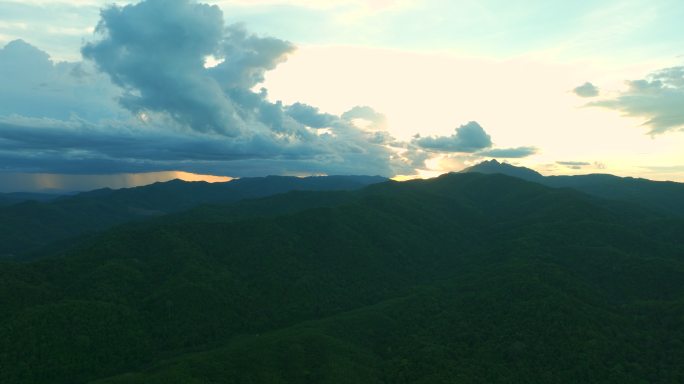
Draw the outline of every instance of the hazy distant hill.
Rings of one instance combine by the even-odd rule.
[[[57,198],[62,195],[57,194],[45,193],[34,193],[19,192],[15,193],[0,193],[0,207],[19,203],[27,201],[49,201]]]
[[[224,213],[238,213],[242,218],[217,215],[205,207],[142,225],[126,224],[89,239],[67,252],[33,262],[0,264],[0,383],[354,383],[579,383],[675,383],[684,380],[684,247],[681,241],[684,220],[649,214],[631,204],[615,204],[569,189],[556,189],[505,175],[447,174],[435,179],[380,183],[350,192],[296,192],[223,206]]]
[[[233,202],[247,198],[256,198],[296,190],[318,191],[323,190],[350,190],[386,180],[377,176],[336,176],[299,178],[291,177],[270,176],[262,178],[245,178],[223,183],[187,182],[176,180],[140,187],[116,190],[102,189],[43,202],[29,201],[0,208],[0,256],[30,251],[55,241],[62,240],[85,233],[104,229],[125,222],[185,210],[200,204]]]
[[[658,212],[684,217],[684,183],[654,181],[645,179],[626,177],[625,178],[607,174],[599,174],[564,176],[551,176],[545,177],[533,170],[491,160],[476,165],[465,169],[461,173],[476,172],[488,174],[498,173],[520,178],[525,180],[537,182],[549,186],[559,188],[572,188],[599,197],[635,203]]]

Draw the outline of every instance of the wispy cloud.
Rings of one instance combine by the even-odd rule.
[[[530,156],[535,154],[539,151],[536,147],[532,147],[526,146],[527,147],[505,148],[500,148],[492,149],[481,151],[476,154],[483,156],[501,158],[522,158]]]

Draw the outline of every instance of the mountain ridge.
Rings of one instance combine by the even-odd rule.
[[[679,233],[661,230],[684,225],[684,220],[649,216],[629,205],[609,206],[604,200],[570,189],[558,189],[504,175],[465,173],[407,182],[388,181],[331,197],[329,204],[223,222],[198,214],[144,225],[125,224],[104,232],[91,240],[41,260],[20,263],[0,262],[0,354],[9,369],[0,371],[2,383],[129,383],[205,382],[228,383],[315,382],[348,383],[354,372],[362,382],[447,383],[457,379],[464,382],[605,382],[609,383],[674,382],[683,377],[684,345],[667,341],[684,338],[684,259]],[[286,208],[290,199],[315,202],[318,193],[328,196],[332,192],[293,192],[248,202],[268,209],[276,199]]]
[[[493,160],[489,160],[464,169],[460,173],[470,173],[474,172],[488,174],[499,173],[538,183],[555,188],[570,188],[602,198],[633,203],[662,214],[673,215],[684,218],[684,184],[670,181],[655,181],[641,178],[621,177],[610,174],[562,175],[544,176],[529,168],[515,166]]]
[[[0,208],[0,256],[32,251],[56,241],[60,241],[86,233],[105,229],[117,224],[164,215],[189,209],[200,204],[234,202],[242,199],[263,197],[295,190],[309,190],[313,191],[358,189],[370,184],[387,180],[379,176],[320,176],[307,177],[272,176],[260,178],[242,178],[223,183],[189,182],[176,179],[168,182],[161,182],[139,187],[120,189],[105,188],[69,196],[63,196],[46,202],[26,201]]]

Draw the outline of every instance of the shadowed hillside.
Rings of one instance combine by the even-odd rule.
[[[213,211],[207,206],[142,225],[120,226],[59,254],[29,263],[0,262],[0,355],[6,368],[0,374],[2,383],[198,383],[316,383],[591,382],[633,383],[646,382],[677,382],[683,380],[684,336],[684,249],[680,241],[684,221],[646,213],[638,207],[620,203],[612,204],[569,189],[554,189],[504,175],[448,174],[435,179],[375,184],[356,192],[296,192],[224,206]]]
[[[359,176],[344,176],[310,177],[305,178],[271,176],[263,178],[245,178],[223,183],[187,182],[176,180],[140,187],[116,190],[102,189],[59,198],[48,202],[28,201],[7,207],[0,207],[0,257],[35,250],[56,241],[62,241],[83,234],[105,229],[121,223],[163,215],[188,209],[200,204],[233,202],[248,198],[256,198],[296,190],[320,191],[325,190],[347,190],[358,189],[370,184],[385,181],[383,177]]]
[[[12,205],[28,201],[49,201],[57,198],[61,195],[57,194],[41,193],[23,193],[0,193],[0,207]]]

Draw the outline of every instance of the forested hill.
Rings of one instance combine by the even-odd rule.
[[[607,199],[623,201],[637,204],[651,210],[665,214],[674,215],[684,218],[684,184],[670,181],[656,181],[640,178],[620,177],[609,174],[597,174],[562,176],[544,176],[535,171],[528,168],[515,166],[505,163],[501,163],[495,160],[490,160],[465,169],[461,172],[466,173],[473,172],[489,174],[502,174],[519,178],[557,188],[572,188],[582,192]]]
[[[216,203],[228,203],[250,198],[257,198],[297,190],[319,191],[324,190],[349,190],[358,189],[370,184],[387,180],[377,176],[355,176],[297,177],[268,176],[260,178],[244,178],[222,183],[188,182],[177,180],[128,189],[102,189],[54,199],[49,201],[28,201],[0,208],[0,258],[38,249],[53,242],[65,240],[86,233],[105,229],[123,223],[185,210],[201,204]]]
[[[12,205],[28,201],[47,201],[54,200],[62,195],[57,194],[45,193],[26,193],[19,192],[15,193],[0,193],[0,207]]]
[[[234,204],[200,208],[143,225],[121,225],[66,251],[30,263],[0,262],[0,383],[293,383],[675,383],[684,381],[684,245],[684,221],[624,203],[603,200],[569,189],[558,189],[502,175],[448,174],[435,179],[375,184],[355,192],[297,192]]]

